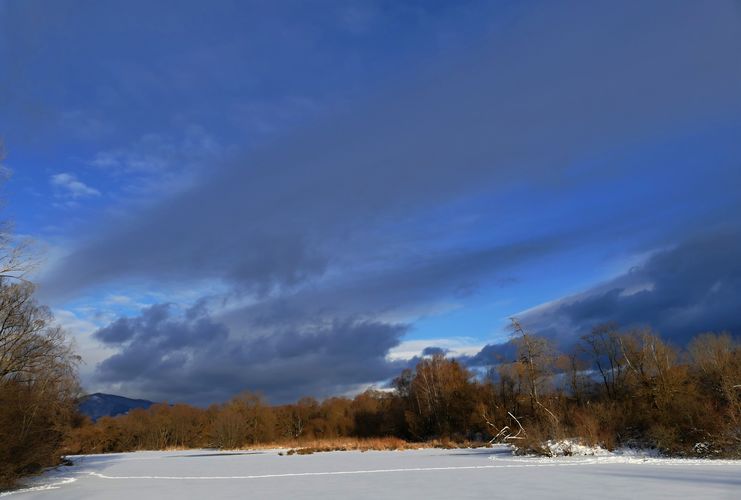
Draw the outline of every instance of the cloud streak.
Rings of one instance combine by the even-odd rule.
[[[53,186],[58,189],[59,196],[75,200],[83,198],[96,197],[101,196],[100,191],[78,180],[74,174],[66,173],[59,173],[51,176],[50,181]]]
[[[489,192],[523,177],[557,179],[571,163],[599,150],[638,141],[651,131],[705,114],[730,115],[741,110],[741,70],[734,57],[741,45],[737,24],[723,18],[723,9],[698,9],[689,4],[669,12],[644,12],[636,21],[628,11],[591,11],[592,22],[586,25],[562,12],[552,12],[563,25],[534,18],[504,40],[492,39],[487,47],[456,61],[441,61],[427,73],[349,112],[236,161],[189,191],[83,245],[58,265],[64,272],[51,273],[46,286],[61,294],[124,276],[182,278],[219,276],[252,287],[292,285],[322,274],[338,260],[347,238],[361,238],[393,219],[456,199],[474,190]],[[621,40],[608,35],[628,19],[636,22]],[[543,28],[534,42],[524,34]],[[661,24],[653,25],[653,14],[665,16]]]

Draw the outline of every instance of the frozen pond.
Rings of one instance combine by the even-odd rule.
[[[72,457],[76,465],[52,471],[34,480],[29,488],[11,493],[8,499],[110,499],[141,500],[171,498],[215,499],[272,498],[446,498],[687,498],[741,498],[741,461],[721,461],[644,458],[639,456],[569,457],[550,459],[512,456],[507,448],[485,449],[346,452],[317,453],[310,455],[280,456],[277,450],[234,452],[203,450],[131,453]]]

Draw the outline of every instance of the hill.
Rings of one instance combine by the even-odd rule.
[[[137,399],[133,399],[121,396],[101,393],[96,393],[86,396],[82,399],[78,407],[81,413],[88,416],[94,421],[104,416],[114,416],[128,413],[131,409],[140,408],[146,409],[155,403],[147,400]]]

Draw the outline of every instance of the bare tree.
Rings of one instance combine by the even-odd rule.
[[[690,357],[699,374],[702,389],[727,406],[730,419],[738,427],[741,421],[741,342],[726,333],[717,334],[709,333],[704,333],[695,338],[689,345],[689,351]]]
[[[14,241],[9,222],[0,225],[0,484],[9,484],[19,475],[29,472],[34,468],[52,464],[59,459],[59,450],[70,421],[75,412],[75,402],[79,392],[75,369],[80,359],[74,353],[61,328],[55,325],[50,310],[38,304],[33,296],[34,286],[27,278],[32,263],[27,257],[26,246]],[[0,161],[2,158],[2,147],[0,143]]]
[[[553,418],[557,420],[553,413],[541,402],[539,395],[543,386],[553,375],[553,366],[555,359],[555,351],[548,339],[534,335],[526,331],[516,318],[511,318],[514,341],[516,343],[519,361],[524,367],[531,405],[533,412],[543,410]]]
[[[675,369],[678,357],[675,349],[665,343],[649,328],[644,328],[632,331],[620,337],[619,341],[626,366],[630,374],[637,383],[638,390],[643,393],[657,409],[664,410],[671,406],[672,401],[682,390],[682,379]]]
[[[592,329],[591,333],[582,337],[581,349],[591,357],[594,365],[599,372],[608,398],[613,400],[618,398],[622,389],[625,375],[625,361],[620,341],[620,334],[617,327],[613,322],[607,324],[599,325]]]

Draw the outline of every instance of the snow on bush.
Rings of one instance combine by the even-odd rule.
[[[571,439],[563,439],[561,440],[550,440],[542,445],[544,454],[552,457],[561,456],[608,456],[612,453],[598,445],[592,446],[580,444],[579,440]]]

